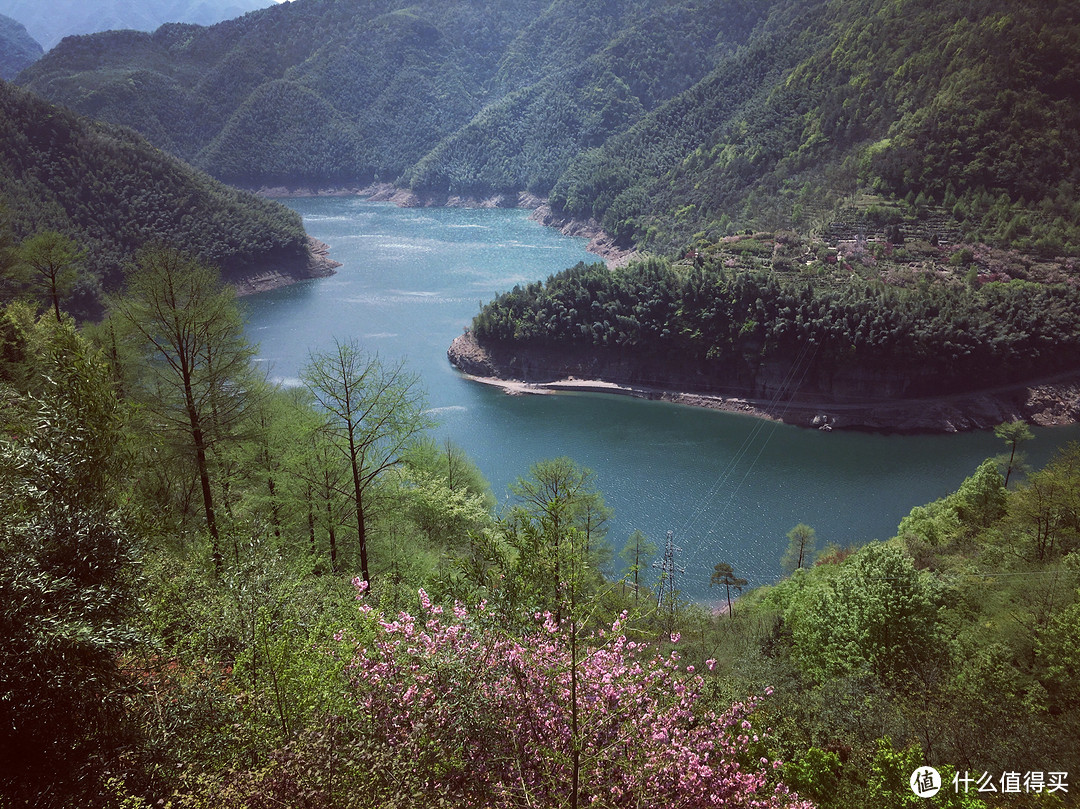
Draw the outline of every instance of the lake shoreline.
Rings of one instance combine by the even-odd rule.
[[[1080,371],[1036,381],[948,396],[854,402],[839,402],[816,399],[768,400],[739,395],[689,391],[673,387],[650,386],[605,379],[584,379],[552,372],[549,379],[530,381],[515,378],[506,372],[468,330],[454,340],[446,352],[449,360],[467,379],[502,389],[507,395],[538,395],[573,392],[613,394],[740,414],[822,431],[843,430],[890,434],[946,434],[990,429],[1004,422],[1021,419],[1038,426],[1063,426],[1080,422]]]
[[[477,299],[575,263],[594,260],[580,242],[526,220],[527,212],[492,213],[431,209],[411,210],[349,198],[284,200],[304,216],[310,234],[335,247],[330,255],[346,264],[336,276],[244,299],[248,313],[244,335],[259,348],[256,360],[272,381],[293,387],[312,353],[332,349],[336,340],[353,339],[388,363],[403,360],[427,392],[428,415],[439,422],[429,435],[466,448],[500,500],[534,462],[567,455],[594,472],[607,505],[616,511],[608,531],[618,549],[636,529],[661,546],[667,530],[673,530],[684,553],[676,562],[690,571],[678,584],[686,597],[704,605],[718,598],[717,588],[708,586],[715,562],[726,561],[753,584],[775,582],[789,529],[801,521],[840,546],[891,535],[909,510],[950,493],[985,460],[1006,446],[990,432],[890,437],[854,431],[793,430],[779,423],[636,399],[555,391],[528,399],[467,381],[447,362],[446,348],[477,313]],[[1037,438],[1024,446],[1033,467],[1047,462],[1057,447],[1080,437],[1080,426],[1057,431],[1035,430]]]
[[[330,246],[308,235],[307,240],[308,253],[306,259],[302,265],[296,260],[264,263],[257,272],[246,273],[235,278],[228,278],[227,282],[233,287],[237,296],[242,297],[288,286],[308,280],[332,276],[341,263],[329,257]]]
[[[263,187],[252,191],[257,195],[270,198],[359,197],[375,202],[389,202],[404,208],[418,208],[427,207],[493,209],[500,208],[523,209],[532,211],[530,218],[545,226],[559,230],[565,236],[587,239],[586,250],[600,257],[612,268],[624,266],[639,256],[638,251],[622,247],[594,220],[580,220],[555,215],[547,199],[527,192],[512,194],[496,194],[485,197],[477,197],[454,195],[422,195],[389,183],[376,183],[363,186],[355,185],[322,188],[308,187]]]

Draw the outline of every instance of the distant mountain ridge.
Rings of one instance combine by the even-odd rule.
[[[247,186],[276,185],[301,180],[310,185],[379,180],[407,182],[420,192],[485,193],[518,186],[545,193],[574,157],[629,126],[648,110],[701,79],[718,56],[734,52],[775,0],[554,0],[453,0],[371,0],[362,4],[328,0],[304,0],[268,8],[206,29],[167,25],[148,36],[113,33],[64,42],[24,80],[31,90],[85,114],[136,128],[156,143],[222,179]]]
[[[11,80],[22,70],[41,57],[44,52],[43,48],[27,31],[23,24],[0,13],[0,79]]]
[[[623,245],[674,253],[747,227],[815,230],[827,226],[835,210],[863,190],[900,202],[909,218],[933,208],[966,238],[1056,255],[1080,253],[1080,10],[1065,0],[747,0],[367,0],[296,0],[207,28],[167,24],[152,34],[112,33],[68,40],[23,74],[31,90],[90,116],[134,127],[155,143],[227,182],[246,187],[323,187],[388,182],[407,187],[424,201],[529,193],[549,197],[555,217],[594,221]]]
[[[125,29],[151,31],[168,22],[177,22],[207,25],[240,16],[250,11],[268,6],[274,0],[227,0],[223,2],[208,0],[94,0],[88,3],[81,0],[0,0],[0,14],[9,16],[24,24],[29,32],[47,50],[56,45],[64,36]]]

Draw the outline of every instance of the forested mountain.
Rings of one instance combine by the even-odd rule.
[[[23,240],[42,230],[57,231],[75,240],[86,253],[84,271],[76,286],[73,310],[83,315],[95,313],[102,288],[117,289],[124,266],[139,248],[149,243],[169,244],[203,261],[220,266],[230,280],[270,264],[305,269],[311,253],[300,217],[279,204],[227,187],[156,149],[130,130],[91,122],[6,83],[0,82],[0,210],[15,239]]]
[[[30,35],[22,24],[11,18],[0,14],[0,79],[12,79],[23,69],[41,57],[43,50],[40,44]]]
[[[90,115],[133,126],[158,144],[229,182],[250,186],[396,182],[432,199],[526,191],[549,196],[556,215],[594,219],[623,243],[669,250],[748,226],[816,230],[857,189],[910,202],[913,215],[937,205],[964,236],[1055,253],[1075,252],[1080,114],[1073,102],[1080,90],[1080,10],[1064,0],[966,2],[910,0],[637,0],[633,2],[434,2],[298,0],[206,29],[169,25],[151,34],[113,33],[68,41],[27,72],[24,81],[33,91]]]
[[[270,8],[205,30],[167,25],[152,35],[111,34],[68,41],[26,77],[30,89],[91,115],[137,128],[157,143],[228,181],[247,184],[364,182],[374,180],[413,182],[418,190],[473,194],[525,188],[545,194],[573,156],[631,125],[650,109],[701,79],[719,56],[733,52],[770,5],[740,0],[547,3],[539,0],[406,3],[384,0],[359,5],[331,0],[306,0]],[[260,144],[260,157],[252,158],[251,144]]]
[[[78,0],[0,0],[0,14],[9,15],[24,24],[31,33],[46,49],[51,48],[65,36],[119,29],[150,31],[167,22],[180,22],[207,25],[240,16],[250,11],[268,6],[273,0],[225,0],[219,3],[212,0],[95,0],[89,3]]]
[[[811,229],[825,221],[837,200],[865,187],[918,205],[943,204],[970,237],[1073,254],[1078,249],[1076,180],[1080,177],[1080,116],[1074,103],[1080,88],[1080,8],[1065,2],[883,2],[795,3],[777,12],[745,52],[721,65],[700,84],[593,153],[583,155],[561,179],[552,196],[553,207],[575,216],[593,216],[622,238],[666,246],[684,243],[698,233],[713,237],[726,235],[716,224],[724,217],[762,227]],[[993,203],[1003,204],[1002,215],[989,219],[984,215]]]

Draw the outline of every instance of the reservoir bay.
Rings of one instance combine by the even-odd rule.
[[[830,541],[842,546],[890,537],[910,509],[950,493],[986,458],[1002,451],[1005,445],[990,432],[927,436],[881,435],[807,430],[739,415],[588,392],[516,397],[466,379],[448,364],[445,351],[485,302],[506,289],[540,280],[579,261],[596,262],[582,239],[570,238],[530,220],[525,210],[402,207],[352,197],[320,197],[282,200],[302,215],[309,234],[331,245],[330,256],[342,264],[336,275],[246,297],[247,334],[272,379],[293,386],[310,352],[332,347],[334,339],[354,339],[386,362],[406,358],[408,369],[419,376],[438,426],[433,433],[462,445],[488,479],[500,503],[507,500],[507,486],[538,460],[565,455],[596,472],[598,484],[614,514],[608,536],[616,553],[638,528],[662,549],[667,530],[674,530],[679,552],[677,585],[684,595],[700,602],[719,600],[722,594],[708,587],[714,564],[727,561],[754,586],[776,580],[789,529],[801,521],[816,529],[819,547]],[[1032,464],[1043,465],[1060,445],[1080,438],[1080,428],[1034,429],[1036,439],[1025,446]]]

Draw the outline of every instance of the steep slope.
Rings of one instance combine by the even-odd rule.
[[[594,153],[585,153],[566,171],[551,198],[557,214],[594,217],[623,240],[669,249],[697,238],[717,239],[733,229],[718,226],[725,217],[740,226],[814,228],[827,221],[836,203],[863,187],[910,201],[914,210],[936,203],[946,205],[970,238],[1075,254],[1080,235],[1072,225],[1077,211],[1076,181],[1080,176],[1080,114],[1077,109],[1080,9],[1057,0],[1028,3],[1000,0],[983,3],[864,0],[860,2],[798,2],[774,15],[749,47],[697,85]]]
[[[135,127],[158,145],[238,185],[396,182],[437,203],[450,194],[476,196],[523,191],[549,196],[556,218],[594,219],[624,245],[671,253],[749,226],[819,231],[856,192],[870,191],[903,203],[909,220],[934,213],[966,238],[1058,255],[1079,250],[1080,73],[1080,9],[1065,0],[991,0],[975,4],[962,0],[595,0],[435,2],[307,0],[269,8],[213,27],[166,26],[151,35],[125,32],[68,40],[28,70],[22,78],[33,91],[90,115]]]
[[[17,239],[47,228],[65,233],[87,249],[87,271],[73,307],[81,314],[93,314],[102,286],[105,290],[118,288],[124,265],[140,247],[149,243],[167,243],[223,269],[227,279],[236,283],[273,270],[299,277],[330,270],[315,261],[299,216],[281,205],[229,188],[156,149],[130,131],[87,121],[64,109],[52,106],[9,84],[0,82],[0,203]]]
[[[569,2],[465,0],[455,2],[380,0],[359,4],[330,0],[312,0],[273,7],[208,29],[166,25],[151,35],[115,33],[66,41],[24,78],[28,87],[44,97],[107,121],[132,126],[161,146],[231,182],[254,186],[284,184],[302,178],[307,185],[378,180],[407,183],[420,193],[488,193],[508,189],[546,193],[571,159],[583,149],[597,146],[703,76],[721,55],[733,52],[772,5],[773,0],[650,0]],[[253,141],[261,144],[259,162],[249,158]],[[285,104],[284,121],[275,121],[279,101]],[[305,105],[314,113],[312,121],[300,121]]]
[[[24,24],[30,33],[47,49],[53,48],[64,36],[125,29],[150,31],[167,22],[181,22],[207,25],[241,16],[250,11],[268,6],[274,0],[225,0],[219,3],[208,0],[96,0],[92,4],[78,0],[0,0],[0,14],[8,15]]]
[[[500,89],[509,91],[432,151],[402,178],[418,194],[483,194],[495,190],[524,190],[546,195],[573,158],[629,128],[653,108],[693,85],[721,58],[735,51],[767,11],[770,4],[725,0],[706,0],[658,3],[560,2],[554,3],[513,42],[503,59],[498,77]]]
[[[374,0],[361,4],[332,0],[282,4],[208,28],[168,25],[151,34],[114,33],[66,40],[28,76],[28,87],[44,97],[100,119],[132,126],[156,143],[198,166],[226,173],[246,163],[251,139],[261,142],[266,165],[246,168],[244,176],[231,175],[232,182],[278,185],[301,172],[309,185],[336,182],[343,164],[352,180],[392,179],[477,113],[486,101],[485,83],[496,73],[499,54],[544,3],[534,0],[494,5],[478,0],[450,3],[429,1],[412,6],[393,0]],[[304,94],[327,119],[345,125],[346,152],[338,153],[338,136],[273,123],[282,91],[294,102]],[[268,129],[251,131],[247,125],[264,121]],[[273,170],[287,164],[285,173]]]
[[[11,18],[0,14],[0,79],[11,80],[21,71],[43,55],[43,50],[40,44],[30,35],[22,24]]]

